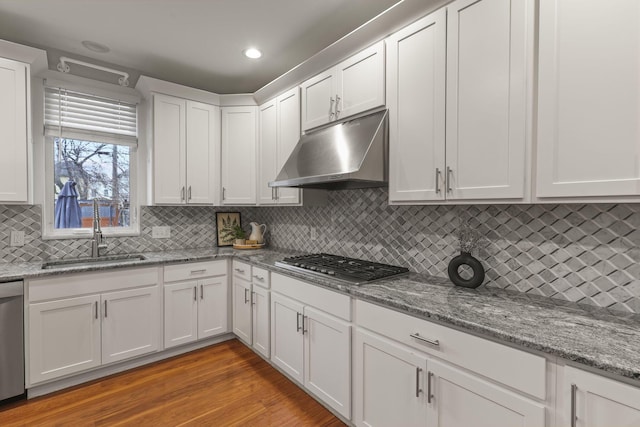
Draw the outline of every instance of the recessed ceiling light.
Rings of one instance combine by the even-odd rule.
[[[259,50],[255,48],[248,48],[243,51],[244,55],[248,58],[253,59],[257,59],[261,57],[263,53]]]
[[[91,41],[86,40],[81,42],[82,45],[86,48],[94,52],[103,53],[108,53],[111,49],[106,45]]]

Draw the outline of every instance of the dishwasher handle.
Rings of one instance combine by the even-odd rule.
[[[0,299],[9,298],[20,296],[24,295],[23,284],[21,280],[16,282],[0,283]]]

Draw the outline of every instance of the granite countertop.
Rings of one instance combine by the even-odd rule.
[[[236,257],[257,266],[304,280],[310,283],[409,314],[452,326],[496,340],[555,356],[630,379],[640,380],[640,315],[616,316],[604,309],[593,308],[547,298],[488,288],[470,289],[455,287],[446,279],[431,276],[414,274],[363,285],[354,285],[324,277],[314,277],[276,267],[274,263],[284,257],[296,253],[271,250],[238,251],[228,248],[216,248],[144,253],[146,260],[113,265],[82,267],[68,267],[42,271],[41,262],[0,264],[0,282],[70,273],[128,267],[208,260],[219,258]]]

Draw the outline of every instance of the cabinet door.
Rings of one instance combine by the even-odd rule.
[[[271,180],[273,180],[282,168],[299,140],[301,135],[300,128],[300,101],[299,88],[297,87],[277,97],[277,108],[278,112],[277,129],[278,138],[277,143],[277,163],[276,172]],[[279,187],[277,190],[277,200],[279,204],[296,204],[300,203],[300,190],[296,188]]]
[[[498,386],[489,383],[477,377],[440,363],[429,360],[427,381],[431,383],[430,387],[432,393],[430,410],[428,414],[428,422],[431,427],[453,427],[466,426],[489,427],[533,427],[545,425],[545,407],[541,404],[534,402]]]
[[[99,295],[86,296],[33,304],[29,304],[29,382],[33,384],[100,366],[101,362],[101,344],[100,299]]]
[[[332,408],[347,419],[351,419],[351,325],[323,312],[307,306],[304,310],[303,326],[304,342],[304,384],[306,388]]]
[[[306,81],[301,84],[301,114],[302,130],[304,131],[326,124],[335,119],[336,86],[334,81],[335,79],[334,73],[336,68],[332,68]]]
[[[251,295],[251,283],[247,281],[234,276],[233,279],[233,331],[241,340],[245,341],[248,345],[252,345],[252,318]]]
[[[277,293],[271,293],[271,360],[273,364],[277,366],[301,384],[304,382],[303,374],[304,362],[303,355],[304,345],[302,329],[303,305],[295,301],[289,299]]]
[[[270,357],[270,293],[268,290],[254,284],[252,293],[253,319],[253,326],[252,330],[253,336],[253,348],[260,353],[267,359]]]
[[[159,346],[160,309],[157,286],[114,292],[102,295],[103,322],[102,327],[102,363],[106,364],[157,351]]]
[[[18,62],[0,58],[0,111],[0,139],[2,143],[2,156],[0,156],[0,201],[13,202],[28,202],[28,116],[29,112],[27,99],[29,66],[25,64]]]
[[[559,426],[571,426],[571,418],[572,414],[571,403],[572,385],[575,385],[575,427],[607,427],[611,426],[624,427],[640,426],[640,388],[635,387],[567,366],[564,371],[564,376],[561,384],[562,402]]]
[[[198,338],[200,339],[228,332],[227,319],[227,308],[228,304],[227,293],[228,285],[226,275],[199,280],[198,285],[199,298],[198,309]]]
[[[441,178],[445,170],[445,104],[446,10],[442,9],[391,36],[387,41],[387,96],[389,111],[390,138],[389,189],[389,201],[396,202],[443,200],[445,196]]]
[[[278,140],[277,127],[277,104],[275,99],[264,104],[259,107],[259,168],[258,191],[258,204],[263,205],[276,204],[276,188],[272,188],[268,186],[269,182],[274,180],[279,171],[277,159],[277,144]]]
[[[384,42],[381,41],[342,62],[336,68],[337,93],[336,119],[341,119],[385,104],[385,75]]]
[[[531,73],[532,38],[529,34],[534,18],[533,1],[513,0],[458,0],[447,7],[447,114],[446,175],[447,199],[524,198],[526,166],[527,116],[528,89],[527,78]]]
[[[186,153],[186,203],[201,204],[214,204],[216,177],[219,170],[216,158],[218,136],[220,132],[219,123],[219,108],[214,106],[197,102],[188,101],[186,106],[187,110]]]
[[[164,286],[164,347],[168,348],[197,340],[198,310],[198,304],[196,299],[197,285],[197,281],[187,281]]]
[[[427,361],[425,357],[400,345],[357,329],[356,336],[354,385],[355,411],[355,420],[357,426],[426,426],[428,409],[425,396],[425,380]]]
[[[607,7],[594,0],[573,1],[541,0],[540,5],[537,164],[537,197],[627,196],[640,194],[640,127],[637,122],[640,115],[640,93],[638,82],[640,71],[640,3],[636,0],[620,0],[607,3]]]
[[[222,113],[222,204],[229,205],[256,204],[256,141],[257,137],[256,120],[256,113],[257,107],[224,107]]]
[[[186,100],[159,94],[153,94],[153,174],[154,204],[179,204],[185,202],[186,192],[186,177],[185,166],[186,144]]]

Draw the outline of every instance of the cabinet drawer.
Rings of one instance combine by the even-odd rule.
[[[546,358],[535,355],[421,319],[358,300],[356,304],[356,325],[366,328],[424,352],[438,357],[540,399],[544,400],[546,395]],[[422,339],[437,341],[436,345],[430,344]]]
[[[268,270],[260,268],[254,266],[252,269],[252,282],[255,284],[265,288],[270,288],[270,273]]]
[[[232,272],[234,276],[250,281],[252,280],[252,266],[249,264],[235,260],[233,260],[232,267]]]
[[[351,297],[321,287],[306,283],[297,279],[275,273],[272,273],[271,278],[272,291],[278,292],[290,298],[295,299],[305,304],[311,305],[316,308],[351,322]]]
[[[181,264],[165,266],[164,269],[164,282],[170,282],[193,279],[196,279],[204,277],[224,275],[227,274],[227,260],[219,260],[217,261],[213,261]]]

